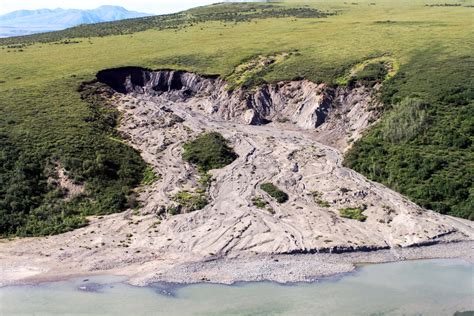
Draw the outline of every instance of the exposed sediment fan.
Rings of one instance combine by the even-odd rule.
[[[358,262],[364,261],[364,255],[378,250],[390,253],[390,260],[396,260],[409,253],[411,258],[431,257],[422,247],[411,252],[409,248],[443,242],[469,241],[474,239],[474,223],[425,210],[385,186],[369,181],[358,173],[343,166],[341,151],[347,147],[349,137],[356,138],[370,123],[374,91],[366,87],[332,88],[304,80],[264,85],[252,91],[229,91],[221,78],[177,71],[150,71],[138,68],[120,68],[100,72],[97,77],[100,82],[83,85],[82,95],[86,100],[89,93],[100,93],[90,100],[102,100],[122,112],[119,129],[128,143],[137,149],[161,179],[138,190],[142,209],[93,218],[88,226],[61,235],[0,243],[0,285],[33,276],[37,277],[111,272],[141,280],[174,280],[175,272],[184,267],[180,280],[203,280],[209,277],[201,263],[212,261],[218,269],[212,280],[227,281],[228,259],[243,263],[267,260],[275,264],[271,256],[286,258],[277,275],[279,281],[301,280],[286,273],[298,254],[316,254],[320,261],[306,260],[294,270],[310,268],[307,273],[316,273],[323,264],[333,273],[341,270],[324,261],[325,253],[351,253]],[[196,192],[200,173],[182,159],[182,145],[204,131],[217,131],[227,138],[238,155],[236,160],[222,169],[210,171],[214,180],[206,191],[209,204],[197,211],[176,215],[166,211],[175,201],[176,192]],[[271,270],[270,265],[239,265],[233,265],[230,280],[248,279],[244,275],[252,275],[254,280],[262,279],[261,269]],[[278,203],[260,189],[260,183],[271,182],[287,193],[290,199],[285,203]],[[341,217],[340,209],[361,208],[367,220],[363,221]],[[255,196],[267,203],[262,209],[253,203]],[[256,269],[242,275],[240,269]],[[436,253],[442,258],[450,255]]]
[[[164,179],[142,195],[145,213],[156,213],[172,200],[171,195],[181,188],[192,189],[196,184],[194,170],[181,160],[181,145],[201,131],[219,131],[228,137],[240,158],[228,167],[213,171],[215,180],[209,191],[210,204],[198,212],[180,215],[161,224],[163,238],[171,238],[163,245],[167,251],[179,249],[213,253],[249,252],[268,253],[301,253],[367,251],[398,246],[411,246],[437,242],[443,240],[461,240],[473,237],[472,225],[424,210],[386,187],[369,181],[359,174],[342,166],[342,159],[338,151],[347,148],[349,138],[357,138],[376,117],[374,95],[378,87],[370,88],[362,86],[333,88],[323,84],[316,84],[307,80],[289,81],[263,85],[252,90],[228,90],[226,82],[217,76],[208,76],[182,71],[164,70],[154,71],[138,68],[120,68],[101,71],[97,76],[98,80],[119,92],[113,101],[124,114],[120,129]],[[266,196],[257,186],[264,181],[275,183],[290,195],[290,202],[279,204],[266,197],[272,212],[256,208],[251,201],[254,196]],[[366,206],[367,222],[341,218],[338,213],[341,208]],[[193,237],[184,243],[186,234]]]

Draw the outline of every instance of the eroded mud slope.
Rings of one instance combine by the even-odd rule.
[[[99,72],[97,83],[91,83],[108,104],[118,108],[123,115],[119,128],[127,142],[138,149],[160,179],[140,189],[138,198],[143,206],[138,210],[93,219],[88,227],[54,237],[18,241],[2,244],[0,250],[3,256],[18,256],[18,261],[9,261],[8,270],[13,280],[22,262],[29,261],[32,274],[51,273],[56,269],[75,271],[119,270],[126,274],[140,273],[125,269],[139,264],[141,273],[158,274],[164,269],[186,262],[194,262],[224,256],[228,257],[291,253],[356,251],[404,247],[451,241],[473,240],[474,231],[472,222],[441,215],[421,208],[397,193],[342,166],[342,153],[377,117],[375,95],[378,87],[333,88],[305,80],[264,85],[253,90],[229,90],[225,81],[217,77],[178,71],[151,71],[139,68],[121,68]],[[182,159],[182,145],[201,133],[210,131],[222,133],[239,157],[225,168],[210,171],[213,181],[203,188],[201,173]],[[170,210],[176,210],[177,194],[185,192],[189,195],[202,194],[203,189],[209,203],[203,208],[194,212],[172,215]],[[289,195],[289,201],[279,204],[260,188],[260,183],[271,182]],[[341,209],[361,209],[367,220],[363,221],[341,217]],[[255,205],[255,198],[264,203],[263,207]]]

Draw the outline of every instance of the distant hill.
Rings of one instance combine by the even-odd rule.
[[[101,6],[93,10],[63,9],[59,8],[55,9],[23,10],[16,11],[0,16],[0,37],[6,37],[26,35],[43,32],[60,30],[82,24],[88,24],[113,21],[148,16],[152,14],[130,11],[122,7],[118,6]]]

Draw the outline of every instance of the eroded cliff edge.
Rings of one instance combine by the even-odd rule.
[[[242,89],[230,90],[226,81],[217,76],[198,74],[184,71],[166,70],[154,71],[137,67],[120,68],[104,70],[97,74],[98,82],[104,83],[118,93],[136,96],[162,96],[165,101],[195,103],[195,109],[212,117],[243,124],[254,125],[264,125],[272,122],[279,123],[289,122],[302,129],[317,129],[318,141],[343,150],[353,141],[361,136],[361,132],[377,119],[377,109],[380,105],[375,98],[375,93],[379,90],[379,85],[372,87],[357,85],[350,87],[331,87],[325,84],[317,84],[307,80],[288,81],[262,85],[253,89]]]

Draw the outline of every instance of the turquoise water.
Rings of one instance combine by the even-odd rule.
[[[289,285],[281,285],[269,282],[245,283],[230,286],[209,284],[200,284],[185,286],[162,284],[142,288],[130,286],[122,283],[120,278],[107,276],[76,279],[31,286],[13,286],[0,288],[0,315],[159,315],[452,315],[457,311],[474,310],[474,265],[460,260],[424,260],[362,266],[355,272],[338,279],[334,278],[322,280],[314,283],[301,283]]]

